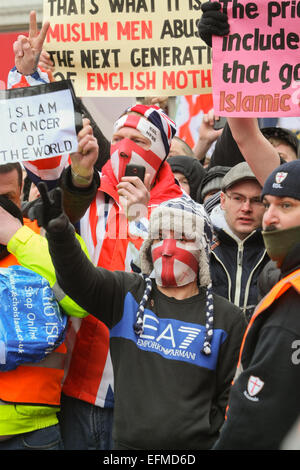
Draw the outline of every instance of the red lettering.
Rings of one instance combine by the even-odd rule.
[[[227,95],[225,91],[220,91],[219,100],[219,111],[222,112],[224,111],[228,113],[244,111],[245,112],[263,113],[283,111],[290,111],[291,107],[288,103],[292,96],[286,93],[281,96],[277,93],[273,94],[244,95],[242,91],[239,91],[234,94],[228,93]]]
[[[98,22],[86,23],[62,24],[55,24],[53,28],[50,26],[47,33],[47,42],[50,42],[52,38],[59,42],[77,42],[81,41],[85,42],[90,41],[98,41],[102,40],[107,41],[108,39],[108,25],[107,21],[102,24]]]
[[[152,21],[148,21],[142,20],[144,21],[126,21],[124,25],[118,21],[117,24],[117,40],[121,40],[123,36],[126,36],[126,39],[129,40],[152,39]]]
[[[95,80],[95,74],[93,73],[87,73],[87,90],[91,91],[94,90],[95,90],[94,84]]]
[[[164,71],[163,71],[163,81],[162,88],[164,89],[168,88],[175,89],[175,72],[173,71],[172,70],[169,75],[168,72]]]
[[[87,73],[87,91],[102,90],[106,91],[111,90],[118,90],[123,91],[132,90],[136,90],[140,91],[143,90],[156,89],[156,72],[134,72],[131,71],[128,77],[128,81],[126,81],[127,77],[123,72],[115,73],[117,72],[105,73]]]
[[[201,70],[201,88],[205,88],[206,86],[210,88],[212,85],[211,75],[211,71],[209,68],[207,71],[203,70]]]

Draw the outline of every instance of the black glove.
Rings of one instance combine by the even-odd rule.
[[[32,220],[37,220],[38,227],[43,227],[46,231],[57,232],[62,231],[66,226],[68,224],[68,220],[62,209],[62,192],[60,188],[56,188],[49,192],[47,191],[47,187],[45,183],[42,182],[38,184],[38,188],[40,193],[40,197],[36,200],[34,205],[29,209],[28,213],[28,217]]]
[[[228,18],[227,14],[221,12],[221,4],[218,2],[207,2],[201,5],[201,10],[204,12],[198,25],[198,30],[200,38],[209,46],[212,47],[212,35],[224,36],[229,33],[229,29]]]

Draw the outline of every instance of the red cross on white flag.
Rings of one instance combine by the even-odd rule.
[[[260,392],[264,385],[264,382],[259,378],[254,376],[250,376],[248,383],[247,389],[248,393],[250,396],[254,396],[258,394]]]

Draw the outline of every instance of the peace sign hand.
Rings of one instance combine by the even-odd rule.
[[[48,29],[51,23],[48,21],[44,23],[40,32],[39,32],[37,27],[36,12],[32,11],[30,14],[30,20],[29,33],[28,37],[23,35],[19,35],[17,39],[13,45],[13,49],[15,56],[15,65],[17,69],[21,74],[25,75],[29,75],[35,72],[39,61],[39,57],[41,53]]]

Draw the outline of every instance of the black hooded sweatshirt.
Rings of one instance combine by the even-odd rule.
[[[175,156],[171,157],[167,160],[170,165],[173,172],[178,172],[183,174],[187,179],[189,183],[190,189],[190,196],[194,201],[199,202],[197,199],[197,191],[200,186],[202,181],[206,174],[206,170],[198,160],[192,157],[188,156]]]

